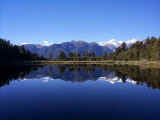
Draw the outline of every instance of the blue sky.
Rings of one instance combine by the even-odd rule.
[[[39,44],[46,40],[52,43],[56,43],[74,40],[84,40],[90,42],[103,42],[114,38],[114,39],[126,41],[135,38],[140,40],[152,35],[157,37],[160,36],[160,13],[159,15],[160,7],[160,0],[0,0],[0,37],[5,38],[9,40],[13,43],[35,43]]]

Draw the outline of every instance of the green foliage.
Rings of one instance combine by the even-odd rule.
[[[107,59],[116,60],[150,60],[148,61],[153,60],[160,60],[160,38],[150,37],[152,38],[148,38],[142,42],[138,41],[128,48],[127,48],[125,43],[123,43],[120,47],[116,48],[115,52],[109,55]]]
[[[0,38],[0,62],[3,63],[12,63],[20,61],[26,61],[30,60],[45,59],[42,57],[40,57],[36,54],[31,53],[31,52],[24,49],[24,46],[22,46],[12,45],[10,42]]]
[[[71,52],[69,54],[70,59],[71,58],[75,55]]]
[[[62,51],[60,51],[59,58],[61,60],[66,60],[66,58],[67,58],[65,53]]]

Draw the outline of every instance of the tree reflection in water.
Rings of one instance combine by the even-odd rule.
[[[138,85],[142,85],[146,84],[148,86],[146,87],[156,88],[160,88],[160,69],[155,69],[151,68],[143,69],[141,67],[137,66],[129,66],[125,65],[121,66],[115,65],[110,66],[106,65],[47,65],[43,67],[35,66],[28,66],[16,68],[4,68],[0,70],[1,75],[0,82],[0,86],[2,86],[8,84],[12,81],[15,80],[26,79],[30,79],[39,78],[39,76],[44,77],[49,77],[55,79],[60,79],[66,81],[79,82],[83,82],[89,80],[105,80],[111,83],[119,82],[126,83],[124,82],[129,82],[134,83]]]
[[[4,67],[0,69],[0,87],[5,85],[9,85],[11,81],[22,79],[24,79],[26,75],[30,74],[32,71],[36,71],[40,66],[17,66],[19,67],[11,66],[12,67],[6,66],[7,67],[2,66]]]

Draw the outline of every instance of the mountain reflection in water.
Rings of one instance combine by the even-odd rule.
[[[90,80],[94,81],[98,80],[102,80],[112,84],[119,83],[128,83],[136,85],[147,85],[147,87],[156,88],[160,88],[160,69],[150,69],[152,68],[143,69],[137,66],[119,66],[91,65],[48,65],[44,66],[28,66],[20,68],[16,68],[9,69],[11,68],[2,69],[1,71],[0,86],[3,86],[7,84],[10,84],[11,81],[16,80],[27,80],[42,79],[42,82],[48,82],[51,80],[59,79],[61,80],[75,82],[84,82]]]

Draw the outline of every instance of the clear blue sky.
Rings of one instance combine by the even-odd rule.
[[[160,36],[160,0],[0,0],[0,37],[2,37],[11,40],[12,43],[20,42],[33,43],[40,43],[45,40],[56,43],[61,42],[73,40],[85,40],[91,42],[101,42],[109,40],[113,38],[125,41],[134,38],[139,39],[143,39],[151,34],[157,37]]]

